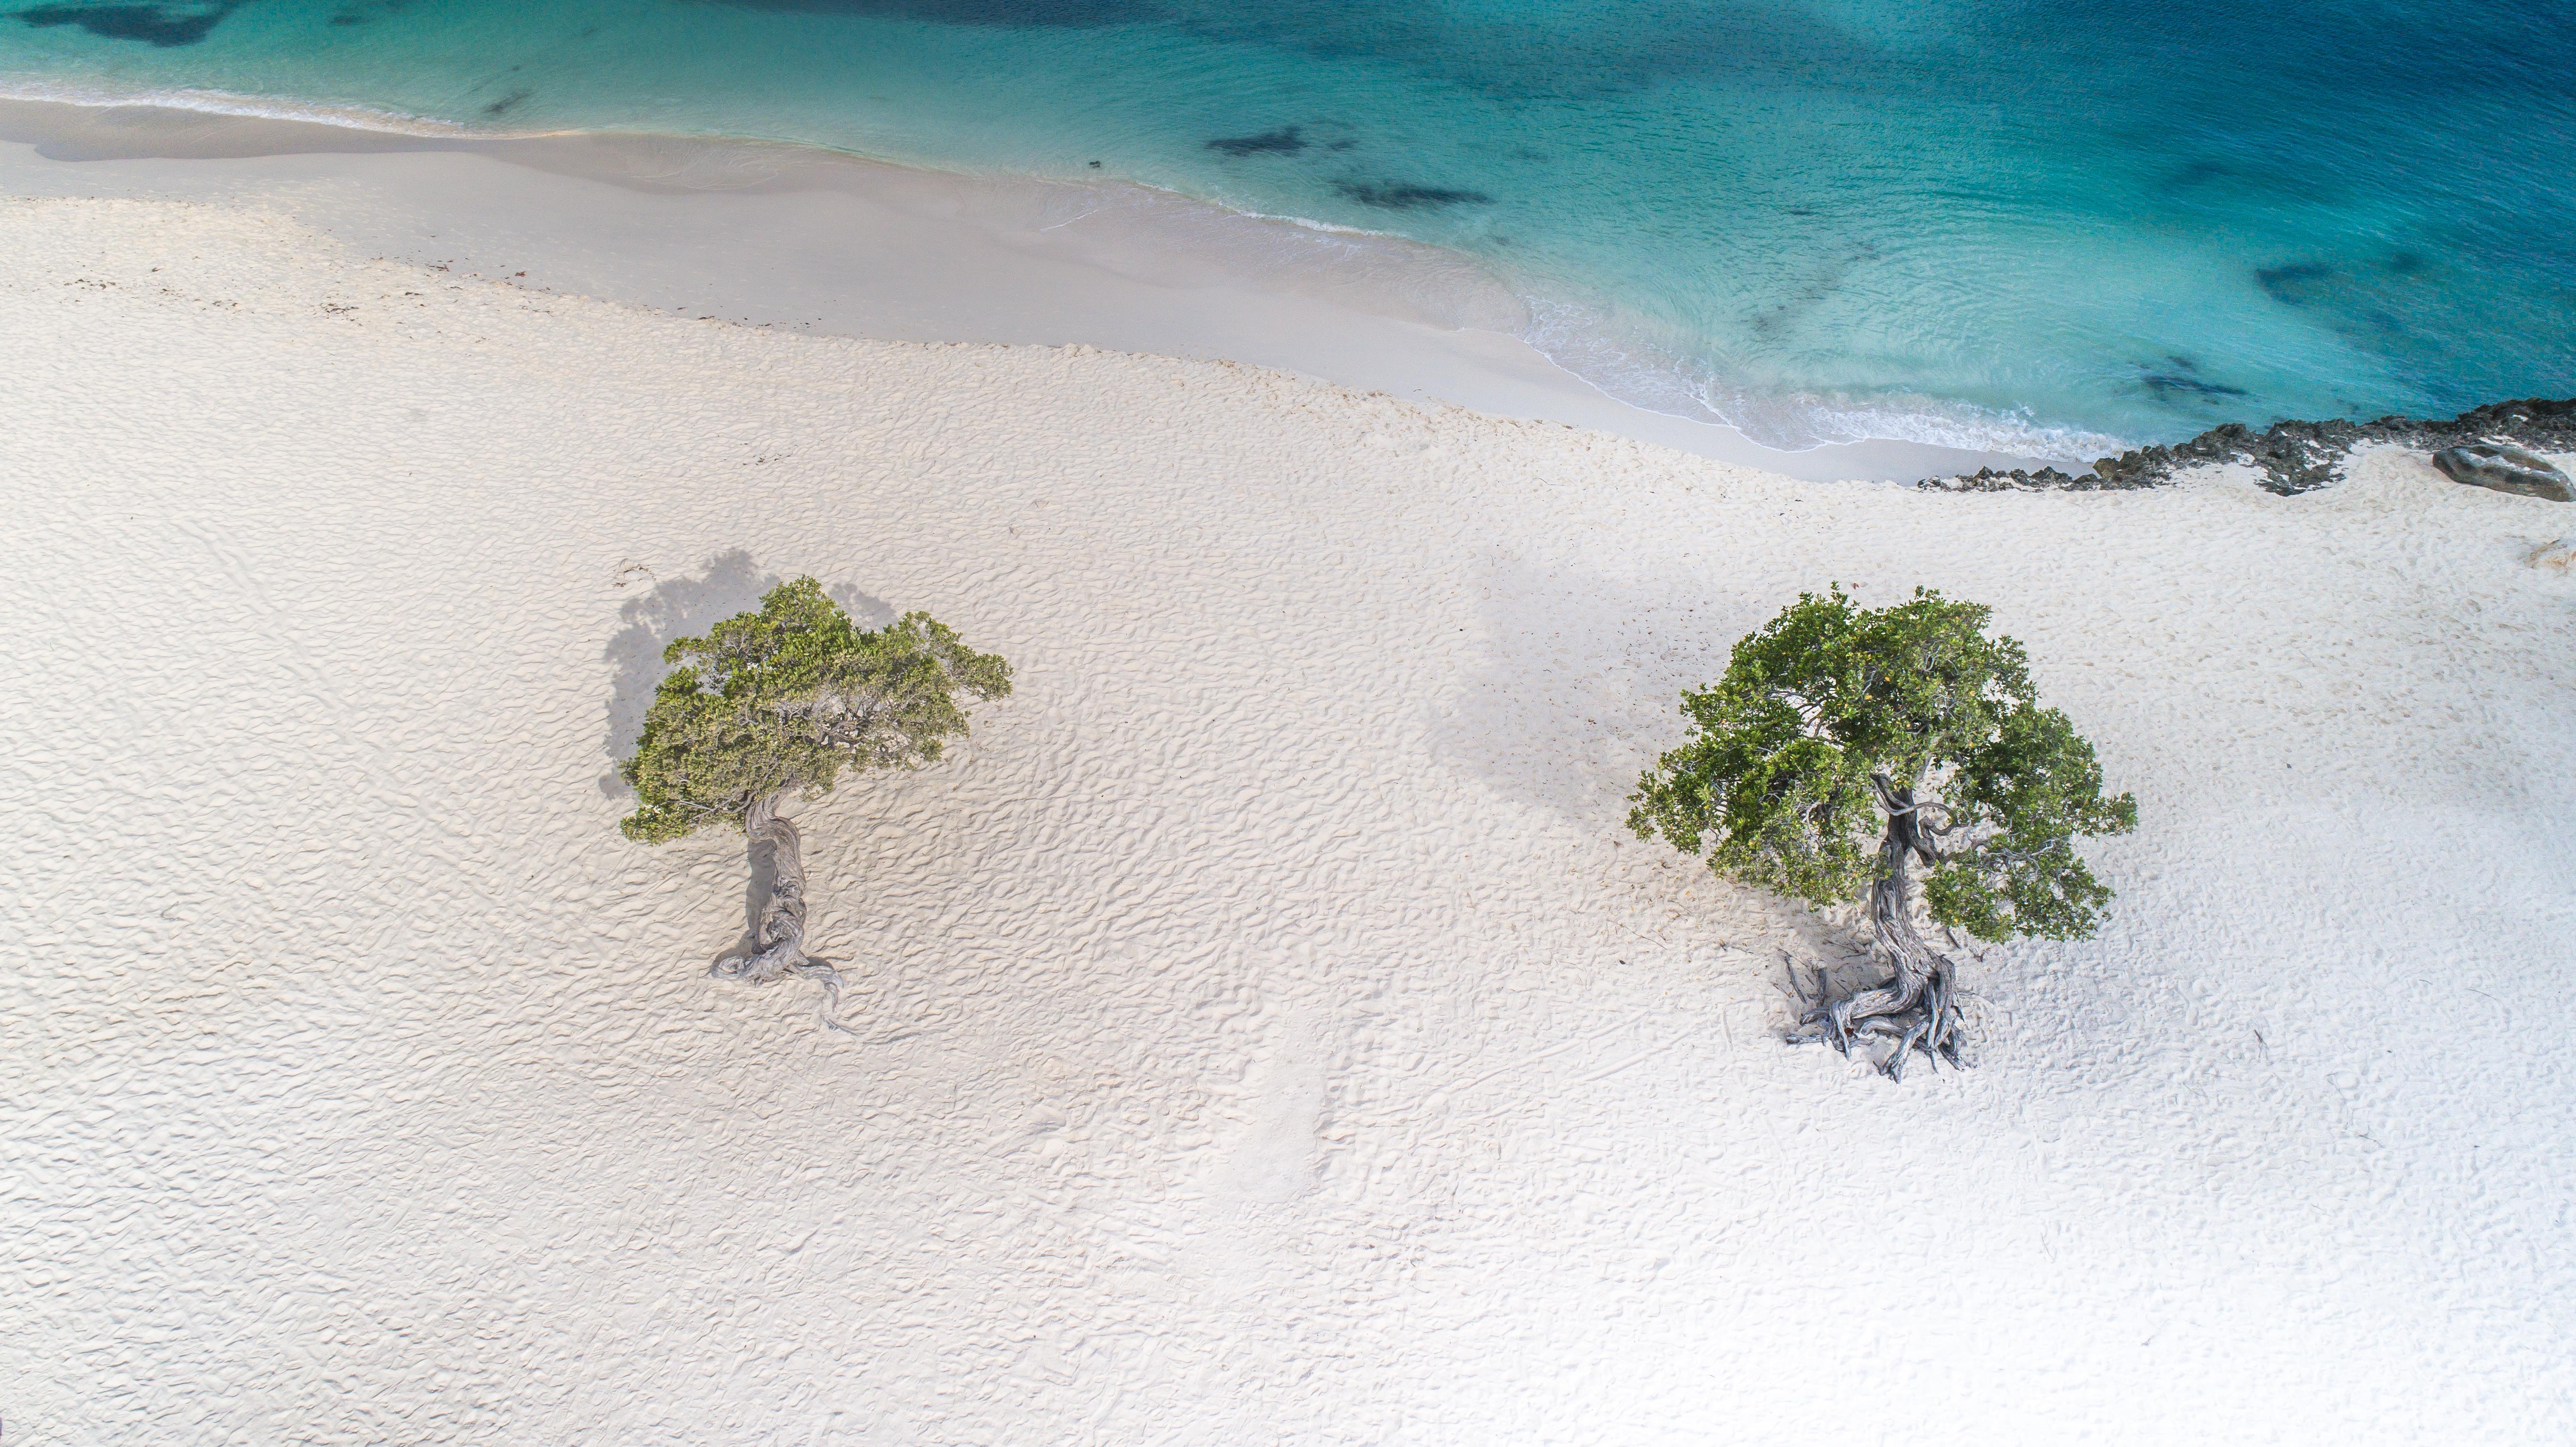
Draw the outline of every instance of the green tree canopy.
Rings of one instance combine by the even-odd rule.
[[[2137,820],[2132,796],[2106,797],[2095,753],[2062,712],[2038,705],[2021,645],[1985,634],[1991,610],[1919,589],[1907,603],[1861,610],[1837,587],[1826,596],[1806,595],[1736,647],[1717,685],[1682,695],[1691,734],[1643,775],[1628,823],[1637,834],[1706,858],[1714,871],[1824,906],[1871,895],[1880,944],[1897,966],[1894,985],[1821,1003],[1808,1017],[1839,1048],[1874,1029],[1899,1037],[1892,1075],[1910,1044],[1955,1060],[1947,960],[1922,942],[1913,924],[1915,864],[1930,868],[1921,893],[1932,919],[1982,939],[2089,937],[2111,895],[2074,849],[2078,836],[2126,832]]]
[[[2096,754],[2061,711],[2038,706],[2021,644],[1983,634],[1992,610],[1920,589],[1908,603],[1861,610],[1838,588],[1824,597],[1809,594],[1736,646],[1720,683],[1682,696],[1693,734],[1644,776],[1629,823],[1642,838],[1662,837],[1723,873],[1824,906],[1855,899],[1878,879],[1885,780],[1930,815],[1923,832],[1941,841],[1925,890],[1933,919],[1989,941],[2021,935],[2089,937],[2110,894],[2073,850],[2076,836],[2126,832],[2137,819],[2132,796],[2105,797]]]
[[[741,827],[753,803],[793,791],[812,798],[830,791],[843,768],[915,767],[938,759],[946,740],[968,732],[959,693],[989,700],[1009,694],[1010,670],[1001,657],[968,649],[951,629],[918,611],[873,632],[859,628],[810,576],[772,588],[759,609],[716,624],[705,637],[678,639],[666,648],[665,661],[678,666],[659,684],[634,755],[622,768],[640,807],[619,826],[628,837],[645,842],[667,841],[719,820]]]
[[[717,623],[705,637],[678,639],[664,653],[674,670],[659,683],[633,757],[621,769],[640,801],[620,830],[640,842],[666,842],[718,821],[743,829],[753,853],[766,849],[773,869],[747,946],[722,956],[711,971],[719,977],[764,984],[790,975],[813,979],[825,990],[821,1019],[836,1030],[840,979],[833,963],[805,951],[806,902],[800,831],[775,808],[790,790],[813,798],[831,790],[843,768],[916,767],[938,759],[946,741],[968,731],[959,694],[990,700],[1010,692],[1010,668],[999,656],[975,652],[926,613],[910,613],[882,630],[861,630],[810,576],[772,588],[758,610]]]

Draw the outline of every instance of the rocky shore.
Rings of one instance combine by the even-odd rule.
[[[2369,444],[2390,443],[2433,450],[2482,441],[2507,442],[2537,452],[2576,452],[2576,398],[2558,400],[2533,398],[2488,404],[2447,420],[2419,420],[2392,416],[2359,423],[2341,420],[2277,422],[2259,433],[2240,423],[2225,424],[2179,444],[2141,448],[2095,461],[2091,473],[2071,475],[2054,468],[2001,471],[1983,468],[1975,475],[1925,479],[1918,487],[1964,493],[2020,489],[2123,490],[2158,486],[2191,469],[2213,463],[2242,462],[2261,469],[2265,489],[2288,497],[2329,483],[2352,449]]]

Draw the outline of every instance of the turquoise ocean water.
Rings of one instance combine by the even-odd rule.
[[[358,106],[500,130],[584,127],[784,139],[963,172],[1128,178],[1237,208],[1401,235],[1473,253],[1534,301],[1535,339],[1614,392],[1672,411],[1711,410],[1775,444],[1863,434],[2030,447],[2035,429],[2168,441],[2225,420],[2448,412],[2504,396],[2576,392],[2576,6],[2513,0],[2155,0],[615,0],[183,0],[179,3],[45,3],[0,10],[0,87],[18,94],[151,97],[194,88],[300,105]]]

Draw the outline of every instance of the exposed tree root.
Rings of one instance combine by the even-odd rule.
[[[1944,1060],[1958,1069],[1966,1066],[1953,966],[1945,956],[1935,955],[1925,972],[1910,976],[1902,970],[1884,985],[1856,991],[1837,989],[1822,971],[1814,972],[1811,986],[1792,973],[1791,984],[1800,1001],[1799,1032],[1789,1037],[1792,1043],[1826,1043],[1848,1057],[1857,1046],[1882,1074],[1900,1082],[1910,1055],[1919,1052],[1936,1065]]]
[[[1928,862],[1938,859],[1930,829],[1922,826],[1910,793],[1879,781],[1890,812],[1879,879],[1872,889],[1871,910],[1879,950],[1893,966],[1892,976],[1880,985],[1858,990],[1837,987],[1822,970],[1815,973],[1812,991],[1792,974],[1791,984],[1802,1005],[1798,1032],[1790,1037],[1791,1043],[1827,1043],[1848,1057],[1857,1044],[1883,1075],[1901,1081],[1909,1056],[1918,1051],[1933,1063],[1965,1068],[1953,962],[1923,939],[1915,923],[1913,867],[1918,856]],[[1879,1056],[1876,1048],[1892,1042],[1893,1048]]]
[[[800,835],[793,822],[776,814],[776,796],[763,797],[747,812],[745,824],[749,853],[765,844],[771,849],[773,881],[753,936],[753,952],[729,954],[713,964],[709,973],[720,978],[762,985],[792,975],[817,981],[825,993],[819,1013],[822,1024],[845,1033],[857,1034],[837,1019],[841,977],[831,963],[804,952],[806,906]]]

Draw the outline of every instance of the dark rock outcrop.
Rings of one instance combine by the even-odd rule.
[[[2260,469],[2264,488],[2288,497],[2329,483],[2352,448],[2382,442],[2436,450],[2467,444],[2499,442],[2534,451],[2576,451],[2576,399],[2525,399],[2488,404],[2447,420],[2418,420],[2392,416],[2361,423],[2340,420],[2277,422],[2260,433],[2238,423],[2225,424],[2180,444],[2142,448],[2096,461],[2089,474],[2071,475],[2054,468],[2002,471],[1984,469],[1972,476],[1930,479],[1917,484],[1926,489],[1973,492],[2021,489],[2122,490],[2161,485],[2183,471],[2212,463],[2241,462]]]
[[[2505,492],[2563,502],[2576,501],[2567,474],[2537,454],[2510,444],[2479,442],[2444,449],[2432,455],[2432,465],[2456,482]]]

